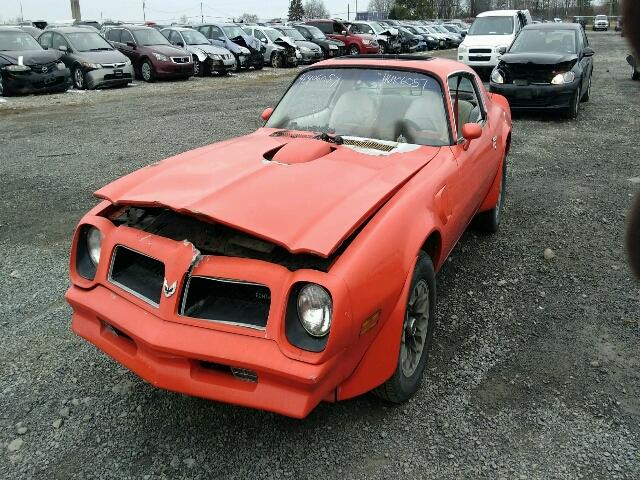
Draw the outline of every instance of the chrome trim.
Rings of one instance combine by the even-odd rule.
[[[123,248],[135,253],[142,255],[159,262],[164,266],[164,262],[156,258],[128,247],[124,245],[118,244],[114,247],[110,262],[109,273],[107,279],[111,284],[115,285],[134,296],[143,301],[159,309],[159,303],[154,302],[146,297],[137,292],[136,292],[116,281],[112,277],[112,272],[114,264],[115,258],[116,253],[118,248]],[[162,289],[160,293],[161,293],[160,297],[162,298]]]
[[[251,282],[232,279],[196,275],[189,277],[182,293],[182,302],[178,314],[183,317],[204,321],[247,328],[260,331],[266,331],[266,326],[262,327],[244,323],[207,319],[189,316],[184,314],[186,302],[190,285],[192,279],[195,278],[226,283],[249,285],[265,287],[272,291],[267,285]],[[271,300],[270,298],[269,310],[271,310]],[[268,324],[269,315],[266,319]]]

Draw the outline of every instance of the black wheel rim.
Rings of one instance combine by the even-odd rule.
[[[82,71],[80,68],[76,68],[74,72],[74,77],[75,85],[78,89],[82,89],[84,86],[84,80]]]
[[[351,47],[350,51],[351,55],[355,55],[354,56],[359,54],[359,50],[358,49],[355,45]]]
[[[414,286],[410,294],[401,340],[401,349],[400,353],[401,369],[404,376],[408,378],[414,375],[417,369],[423,354],[425,346],[429,324],[430,304],[430,296],[429,287],[425,279],[420,279]]]

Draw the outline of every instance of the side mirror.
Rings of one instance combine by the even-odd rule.
[[[267,44],[267,42],[266,38],[263,38],[259,40],[264,44]]]
[[[183,48],[184,48],[184,43],[182,42],[176,42],[176,46]]]
[[[135,49],[136,47],[135,43],[131,41],[128,41],[127,43],[126,41],[126,45],[131,48]]]
[[[475,123],[468,123],[463,125],[462,134],[466,142],[463,149],[467,150],[472,140],[476,139],[481,137],[482,133],[482,128],[479,124]]]
[[[58,47],[58,50],[64,52],[68,52],[69,50],[67,46],[63,45],[62,45]]]
[[[498,49],[498,53],[501,55],[504,55],[506,53],[507,49],[508,48],[503,46]]]
[[[595,51],[590,47],[585,47],[583,50],[583,56],[586,57],[592,57],[595,53]]]
[[[261,115],[262,120],[266,122],[267,121],[268,121],[272,114],[274,109],[272,108],[274,107],[269,107],[265,109]]]
[[[350,35],[349,34],[348,31],[344,30],[342,32],[341,30],[341,35],[346,36]]]

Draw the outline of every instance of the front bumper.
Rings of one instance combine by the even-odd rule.
[[[6,72],[0,74],[3,75],[5,91],[9,93],[25,94],[30,93],[42,93],[62,91],[67,90],[72,84],[70,72],[67,68],[63,70],[55,70],[49,74],[37,73],[33,71],[16,73]]]
[[[563,109],[569,107],[572,99],[579,87],[579,82],[575,81],[573,83],[564,85],[534,85],[522,86],[511,84],[500,84],[490,83],[490,92],[499,94],[506,97],[512,110],[544,110]]]
[[[192,62],[179,64],[171,62],[158,62],[154,65],[155,69],[155,72],[158,77],[186,77],[193,76],[194,71]]]
[[[491,47],[491,52],[482,51],[480,52],[474,52],[471,50],[489,50],[490,48],[475,47],[464,52],[458,51],[457,60],[473,68],[494,68],[499,62],[501,55]]]
[[[359,46],[360,52],[362,54],[378,54],[380,50],[379,46],[378,45],[372,46],[374,45],[364,45],[364,44]]]
[[[307,64],[316,62],[320,61],[324,59],[324,56],[321,49],[320,51],[316,52],[311,51],[307,52],[305,52],[301,51],[301,62]]]
[[[126,85],[132,81],[134,77],[134,71],[132,65],[130,64],[120,68],[104,68],[88,71],[85,75],[87,88],[92,89],[103,87],[122,85]]]
[[[211,72],[216,72],[216,73],[233,71],[232,70],[235,68],[236,62],[235,58],[232,55],[230,58],[221,60],[214,60],[210,58],[208,60],[211,64]]]
[[[323,51],[323,53],[326,59],[340,57],[345,55],[345,47],[339,47],[336,49],[329,49],[329,48]]]

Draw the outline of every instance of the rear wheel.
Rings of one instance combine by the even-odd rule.
[[[76,66],[73,70],[73,78],[74,88],[80,90],[85,88],[85,74],[83,70],[80,66]]]
[[[155,74],[152,63],[147,59],[145,60],[144,60],[141,66],[141,75],[143,80],[150,83],[154,81],[155,79]]]
[[[407,303],[396,370],[390,379],[372,392],[386,401],[394,403],[403,403],[413,396],[419,388],[426,365],[431,344],[435,322],[436,292],[435,273],[432,261],[426,253],[420,252],[417,260],[412,279]]]
[[[357,45],[354,44],[350,46],[349,51],[350,55],[354,56],[360,54],[360,51]]]

